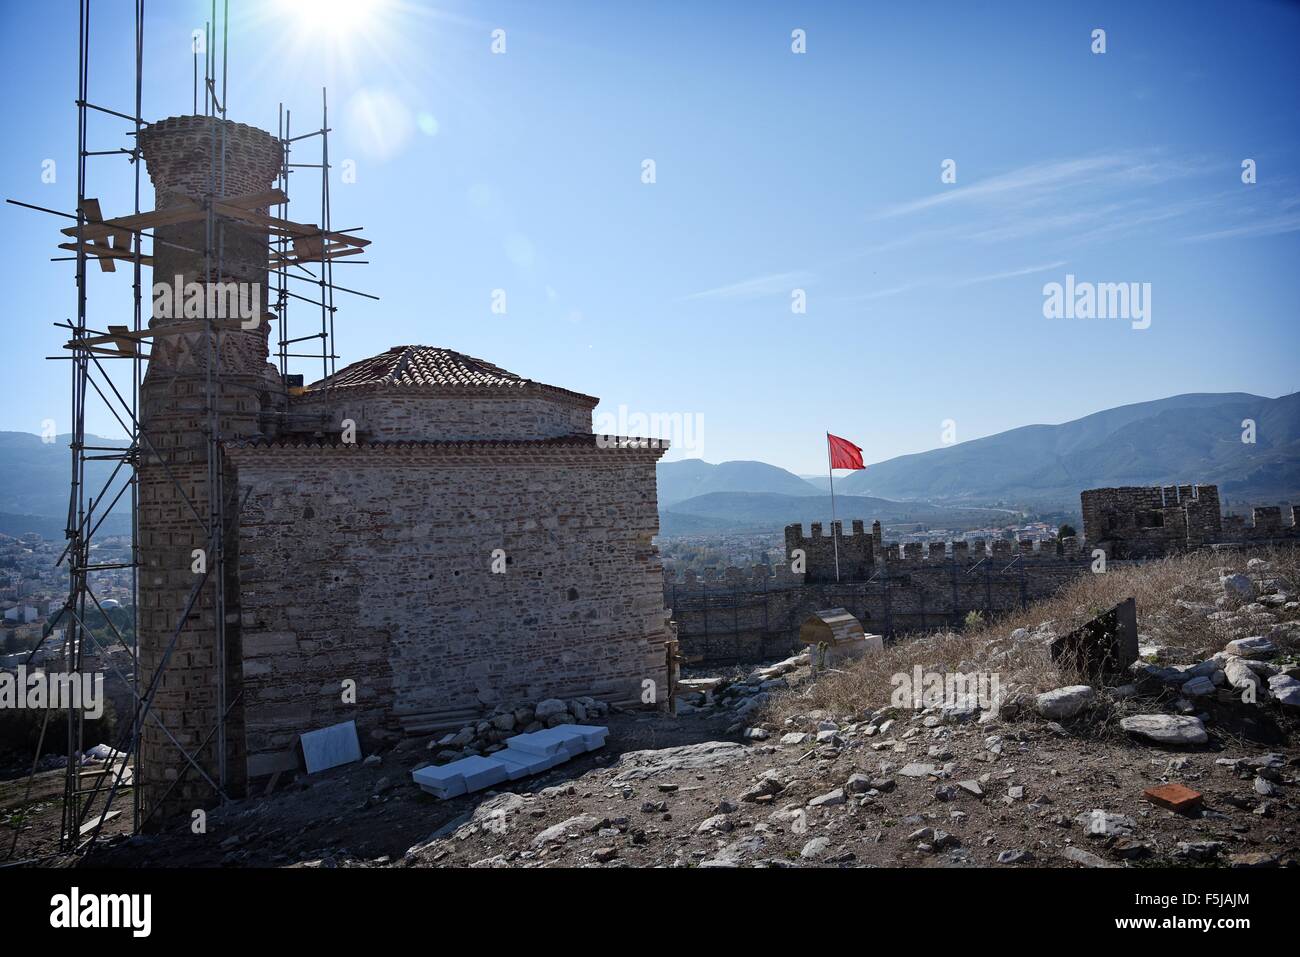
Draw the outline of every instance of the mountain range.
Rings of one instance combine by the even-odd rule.
[[[1224,503],[1255,504],[1300,499],[1300,392],[1274,399],[1243,393],[1195,393],[1117,407],[1057,425],[1029,425],[968,442],[878,462],[836,481],[837,516],[846,523],[852,518],[956,524],[980,517],[972,508],[1007,503],[1076,513],[1082,489],[1111,486],[1202,483],[1219,485]],[[830,520],[826,478],[802,477],[762,462],[739,461],[711,465],[696,459],[660,464],[658,474],[664,534],[684,534],[767,525],[773,531],[793,521]]]
[[[1203,483],[1218,484],[1224,501],[1236,505],[1300,501],[1300,392],[1274,399],[1243,393],[1194,393],[1113,408],[1058,425],[1029,425],[959,444],[878,462],[836,481],[837,516],[846,523],[854,519],[972,526],[988,520],[982,509],[1006,503],[1075,513],[1080,490],[1103,486]],[[701,534],[740,529],[780,530],[786,523],[830,520],[830,503],[824,477],[803,477],[762,461],[731,461],[715,464],[693,459],[659,464],[657,474],[663,534]],[[28,433],[0,432],[0,534],[36,531],[49,536],[63,528],[69,479],[68,435],[59,436],[50,444]],[[107,460],[87,462],[87,490],[96,496],[115,464]],[[101,530],[112,535],[130,530],[126,511],[120,505]],[[125,443],[88,437],[93,444],[118,447]],[[869,434],[850,435],[869,449]],[[120,488],[120,474],[109,494]]]
[[[70,435],[57,435],[52,442],[44,442],[40,436],[21,432],[0,432],[0,534],[16,535],[36,531],[49,540],[63,538],[68,507],[71,461],[69,450]],[[85,480],[87,496],[98,498],[112,475],[113,479],[106,494],[107,501],[112,501],[130,474],[126,466],[113,477],[115,462],[104,460],[90,460],[86,462]],[[125,494],[100,527],[99,535],[130,534],[130,504]],[[87,435],[87,445],[116,448],[126,447],[128,442]]]

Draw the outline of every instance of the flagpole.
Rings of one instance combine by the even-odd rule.
[[[840,570],[838,556],[838,536],[836,532],[836,518],[835,501],[833,485],[833,471],[831,467],[832,460],[830,442],[830,432],[826,434],[828,462],[828,476],[830,484],[832,511],[832,517],[831,530],[835,560],[836,578],[837,585],[840,580]]]

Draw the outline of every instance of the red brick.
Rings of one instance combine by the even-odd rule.
[[[1165,785],[1147,789],[1142,793],[1146,799],[1157,805],[1182,814],[1191,814],[1200,809],[1203,803],[1203,795],[1177,782]]]

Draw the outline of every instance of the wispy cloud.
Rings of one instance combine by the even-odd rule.
[[[1112,153],[1032,164],[980,180],[970,185],[956,185],[944,188],[930,196],[886,207],[875,214],[874,219],[897,218],[944,207],[996,203],[1004,206],[1010,200],[1020,207],[1037,204],[1057,196],[1059,190],[1093,188],[1101,184],[1122,185],[1148,184],[1181,175],[1200,167],[1194,163],[1167,164],[1154,162],[1149,153],[1132,151]]]
[[[686,300],[704,300],[729,301],[753,299],[779,294],[788,294],[793,289],[805,285],[815,277],[805,271],[790,271],[759,276],[727,285],[690,294],[682,298]]]
[[[994,273],[958,278],[947,276],[934,276],[856,295],[837,297],[833,301],[843,303],[869,301],[893,297],[916,289],[935,288],[956,288],[1020,277],[1063,267],[1068,264],[1068,260],[1059,260],[1048,263],[1023,267]]]
[[[1185,242],[1199,242],[1235,238],[1244,238],[1279,235],[1300,230],[1300,214],[1293,215],[1273,217],[1228,228],[1187,236]]]
[[[972,277],[955,281],[951,285],[960,286],[971,285],[1024,276],[1059,268],[1068,264],[1068,260],[1059,260],[1049,263],[1026,267],[1008,271]]]

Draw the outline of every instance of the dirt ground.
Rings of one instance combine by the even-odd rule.
[[[62,771],[39,774],[0,782],[0,866],[19,829],[11,862],[84,867],[881,866],[1143,867],[1155,865],[1259,867],[1300,865],[1299,709],[1269,694],[1249,705],[1218,669],[1212,693],[1181,697],[1186,668],[1228,663],[1224,644],[1254,635],[1273,636],[1259,673],[1293,685],[1300,661],[1300,610],[1294,554],[1263,561],[1246,555],[1199,555],[1072,584],[1059,596],[972,636],[929,636],[895,645],[844,670],[811,680],[806,660],[730,676],[712,699],[683,714],[616,711],[598,722],[610,727],[606,747],[510,785],[442,802],[417,788],[410,774],[439,753],[425,737],[405,739],[360,763],[282,781],[276,790],[209,810],[200,834],[183,818],[161,833],[129,836],[130,797],[90,853],[78,858],[57,856]],[[1058,722],[1045,720],[1032,692],[1074,683],[1051,667],[1043,641],[1091,611],[1137,593],[1142,657],[1131,685],[1099,688],[1085,708]],[[1028,690],[1025,706],[978,711],[883,708],[890,674],[916,666],[966,671],[992,661]],[[1200,714],[1208,741],[1182,746],[1158,744],[1121,729],[1125,716],[1184,715]],[[1184,815],[1156,805],[1142,791],[1174,782],[1201,794],[1202,806]],[[1254,600],[1228,596],[1221,574],[1250,571]]]
[[[83,867],[486,866],[998,866],[999,852],[1019,851],[1015,866],[1076,866],[1062,853],[1074,846],[1096,856],[1085,863],[1139,866],[1154,864],[1300,865],[1294,785],[1300,754],[1292,745],[1257,746],[1217,738],[1195,748],[1163,748],[1135,742],[1109,724],[1080,723],[1063,734],[1039,719],[988,725],[941,722],[933,715],[903,713],[887,741],[855,737],[814,748],[745,741],[725,731],[730,715],[703,712],[681,717],[627,713],[611,715],[607,747],[510,787],[440,802],[411,783],[409,770],[427,759],[423,740],[403,741],[374,766],[353,765],[289,782],[273,795],[237,801],[208,813],[206,834],[192,834],[184,822],[173,831],[131,838],[125,834],[127,814],[109,825],[96,850],[76,863]],[[713,741],[729,742],[727,763],[657,771],[644,778],[620,779],[635,752]],[[1191,818],[1157,807],[1142,797],[1142,789],[1175,780],[1205,794],[1205,810]],[[1269,752],[1280,756],[1276,796],[1266,800],[1254,790],[1254,770],[1215,763],[1220,758],[1258,758]],[[51,848],[58,829],[58,805],[50,801],[20,837],[23,858]],[[1132,820],[1131,834],[1089,837],[1077,817],[1098,810]],[[929,750],[937,747],[949,771],[942,779],[899,774],[908,762],[935,762]],[[855,772],[869,777],[876,793],[833,796]],[[766,771],[782,783],[778,794],[742,801]],[[546,830],[567,822],[560,834],[538,841]],[[955,784],[974,780],[983,798]],[[1179,844],[1209,843],[1180,854]]]

